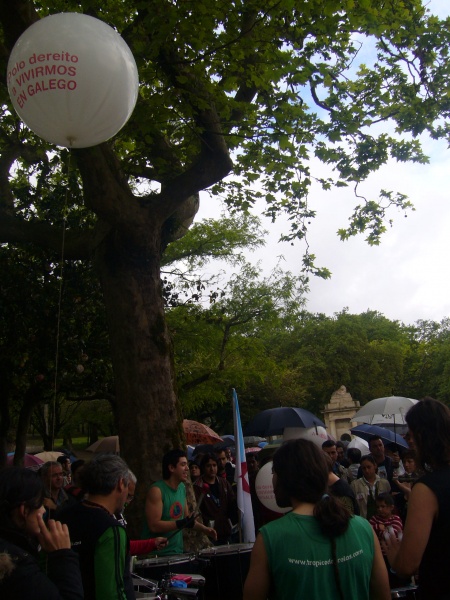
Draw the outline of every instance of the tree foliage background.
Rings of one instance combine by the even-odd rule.
[[[138,66],[141,85],[137,106],[127,126],[112,140],[97,147],[73,151],[53,148],[29,132],[12,111],[4,82],[0,87],[1,111],[0,160],[0,241],[19,254],[33,247],[57,267],[61,260],[62,228],[66,224],[64,260],[82,261],[99,283],[108,331],[114,382],[115,412],[125,458],[141,480],[149,481],[160,476],[159,459],[167,449],[182,442],[181,414],[176,392],[171,339],[165,318],[161,268],[164,252],[190,228],[198,208],[198,191],[207,190],[223,199],[231,213],[248,211],[259,198],[265,201],[264,213],[274,219],[285,213],[291,225],[282,238],[293,241],[304,238],[315,211],[307,192],[313,178],[328,189],[334,186],[356,187],[391,157],[400,161],[425,161],[417,136],[426,131],[433,137],[448,139],[450,22],[430,15],[420,0],[342,0],[282,0],[262,6],[254,0],[237,1],[133,0],[11,0],[0,3],[0,63],[4,74],[12,46],[23,31],[37,19],[59,11],[81,11],[104,20],[118,30],[131,47]],[[398,190],[380,190],[379,198],[359,198],[348,228],[339,231],[342,238],[364,231],[370,243],[378,243],[391,207],[408,207],[408,200]],[[303,257],[304,270],[327,277],[326,269],[315,266],[313,252],[306,251]],[[368,39],[376,48],[372,64],[362,64],[358,55]],[[311,156],[334,169],[330,177],[311,170]],[[8,380],[2,393],[10,395],[13,386]]]

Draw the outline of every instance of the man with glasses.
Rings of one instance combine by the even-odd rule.
[[[154,537],[142,540],[129,540],[130,547],[129,552],[130,556],[139,556],[148,554],[156,550],[161,550],[167,545],[168,541],[166,537]],[[129,473],[128,492],[126,501],[124,505],[125,510],[134,499],[137,479],[133,472],[130,469]],[[127,527],[127,522],[122,512],[120,512],[114,516],[123,527]]]
[[[122,512],[130,492],[129,485],[131,480],[129,468],[119,456],[103,454],[96,457],[84,466],[81,477],[82,486],[86,493],[85,498],[62,512],[60,516],[62,522],[68,526],[73,548],[79,555],[81,572],[85,596],[85,600],[130,600],[135,598],[133,586],[129,571],[129,543],[125,529],[115,516]]]

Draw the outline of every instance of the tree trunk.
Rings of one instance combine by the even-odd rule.
[[[7,455],[8,451],[8,436],[10,428],[9,402],[6,395],[0,398],[0,468],[6,466]]]
[[[183,445],[182,421],[177,412],[177,401],[175,393],[171,342],[165,320],[160,277],[160,228],[157,224],[147,223],[144,235],[140,237],[133,232],[129,237],[116,230],[109,233],[97,250],[95,258],[95,266],[102,286],[107,314],[116,390],[116,407],[121,454],[138,478],[137,495],[127,514],[131,531],[136,534],[142,526],[144,499],[150,483],[161,477],[161,457],[169,449]]]
[[[37,391],[35,385],[27,390],[19,415],[16,433],[16,444],[14,458],[14,464],[18,466],[23,466],[24,462],[24,455],[26,451],[27,437],[30,425],[31,417],[36,405],[41,398],[40,394]]]

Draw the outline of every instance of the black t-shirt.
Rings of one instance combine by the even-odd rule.
[[[437,600],[450,598],[450,543],[450,466],[423,475],[418,482],[425,484],[436,496],[438,503],[438,516],[432,525],[430,536],[419,569],[419,598]]]

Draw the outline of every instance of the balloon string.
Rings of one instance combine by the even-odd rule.
[[[59,360],[60,334],[62,303],[64,264],[65,243],[67,222],[67,208],[68,202],[69,186],[67,186],[63,211],[63,223],[60,266],[60,280],[58,302],[57,320],[56,343],[55,364],[54,385],[53,408],[53,413],[51,439],[51,449],[54,450],[55,433],[56,411],[57,385],[58,378]],[[68,173],[68,177],[70,177],[71,160],[72,156],[70,149],[69,150]]]

